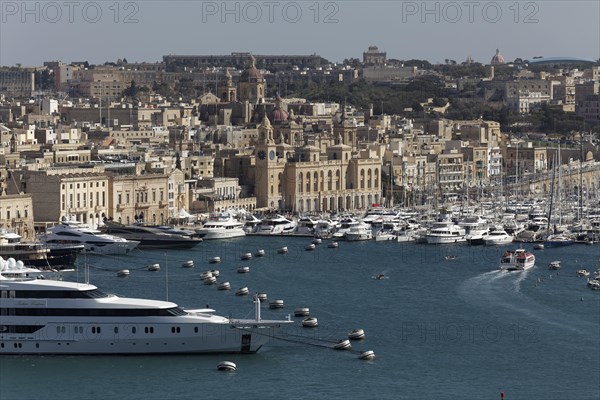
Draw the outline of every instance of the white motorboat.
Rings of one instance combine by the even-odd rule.
[[[465,239],[469,245],[479,245],[484,244],[483,239],[483,235],[487,233],[489,229],[488,227],[487,220],[478,215],[465,215],[458,223],[459,226],[465,229]]]
[[[307,327],[311,328],[319,326],[318,325],[318,321],[316,317],[306,317],[302,322],[303,327]]]
[[[139,245],[139,241],[125,239],[118,236],[103,233],[98,230],[76,222],[68,221],[50,228],[43,234],[38,235],[38,239],[44,243],[61,245],[65,244],[72,245],[84,245],[84,251],[97,254],[127,254]]]
[[[253,353],[257,351],[283,327],[293,322],[288,320],[263,320],[260,316],[260,302],[255,303],[256,315],[254,319],[236,319],[215,315],[213,309],[183,309],[173,302],[119,297],[103,293],[95,286],[90,284],[28,277],[26,272],[0,259],[0,309],[10,309],[16,311],[2,316],[0,320],[0,355],[11,354],[134,354]],[[3,274],[10,269],[10,275]]]
[[[317,223],[315,227],[314,236],[318,238],[326,239],[331,238],[336,231],[338,223],[329,219],[322,219],[317,221]]]
[[[512,243],[513,239],[513,236],[508,234],[504,229],[493,229],[483,236],[483,241],[485,245],[503,245]]]
[[[353,217],[349,215],[343,215],[340,219],[335,232],[331,236],[338,239],[345,238],[346,233],[350,230],[351,226],[355,225],[359,221]]]
[[[560,269],[561,267],[561,261],[557,260],[549,263],[549,269],[556,270]]]
[[[513,251],[508,251],[504,252],[501,258],[500,265],[500,270],[513,271],[521,271],[526,270],[532,268],[535,264],[535,255],[532,253],[523,249],[517,249]]]
[[[576,274],[579,277],[586,277],[590,275],[590,272],[585,269],[581,269],[577,271]]]
[[[373,238],[371,226],[367,224],[362,221],[356,221],[355,223],[351,224],[349,230],[346,232],[345,237],[347,241],[355,241],[370,240]]]
[[[102,228],[103,232],[130,240],[139,241],[138,247],[143,248],[168,249],[189,249],[201,243],[202,239],[198,238],[194,238],[188,235],[184,235],[169,233],[163,230],[153,227],[141,225],[125,225],[112,221],[105,221]]]
[[[435,222],[425,235],[426,242],[430,244],[445,244],[463,242],[465,241],[465,229],[448,220],[441,221]]]
[[[293,233],[296,227],[296,221],[288,219],[278,214],[273,214],[275,215],[270,215],[261,220],[261,222],[256,226],[256,230],[252,233],[255,235],[288,235]]]
[[[593,290],[600,290],[600,280],[596,279],[590,279],[588,278],[587,282],[587,286]]]
[[[390,222],[383,222],[381,229],[376,232],[375,237],[375,241],[396,241],[398,233],[400,229],[398,223]]]
[[[315,228],[317,224],[318,220],[313,219],[309,216],[305,216],[298,219],[296,224],[296,228],[292,234],[296,236],[306,236],[313,237],[315,234]]]
[[[225,212],[226,213],[219,213],[211,215],[208,221],[204,223],[202,227],[195,232],[204,240],[225,239],[244,236],[247,234],[244,230],[244,223],[237,220],[230,214]]]

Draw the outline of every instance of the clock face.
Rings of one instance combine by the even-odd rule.
[[[258,155],[259,159],[264,160],[266,156],[265,152],[261,150],[261,151],[258,152]]]
[[[269,153],[269,158],[270,160],[274,160],[275,156],[275,153],[272,149]]]

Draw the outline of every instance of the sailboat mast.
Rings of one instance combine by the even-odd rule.
[[[549,234],[550,230],[550,226],[552,217],[552,213],[554,196],[554,191],[556,160],[556,154],[553,161],[552,178],[551,187],[550,200],[550,204],[548,217],[547,228],[547,235]]]

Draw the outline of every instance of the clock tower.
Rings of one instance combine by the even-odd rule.
[[[258,128],[258,140],[256,148],[255,185],[255,194],[257,198],[257,207],[282,208],[282,183],[285,163],[284,159],[279,159],[277,152],[276,144],[273,138],[273,128],[266,114],[265,115],[262,122]]]

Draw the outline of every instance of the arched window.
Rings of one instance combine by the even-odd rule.
[[[320,190],[323,191],[324,191],[324,183],[325,179],[324,178],[324,173],[322,169],[320,172]]]
[[[367,188],[371,188],[372,186],[372,178],[371,169],[368,169],[367,172]]]
[[[306,175],[306,191],[308,194],[311,190],[311,177],[309,172],[307,172]]]
[[[333,190],[332,189],[332,183],[333,177],[331,169],[329,172],[328,170],[327,182],[327,186],[329,191]]]
[[[374,187],[375,189],[379,188],[379,172],[377,168],[376,167],[374,174]],[[393,182],[393,177],[392,180]]]
[[[336,186],[335,184],[336,190],[340,190],[340,177],[341,175],[339,170],[337,170],[336,173]]]
[[[298,183],[298,192],[301,193],[303,192],[303,174],[301,173],[299,174]]]
[[[365,188],[365,184],[364,180],[365,178],[365,174],[364,169],[361,169],[360,172],[360,189],[364,189]]]
[[[318,173],[316,172],[314,172],[314,185],[313,183],[314,188],[314,192],[318,192]]]

